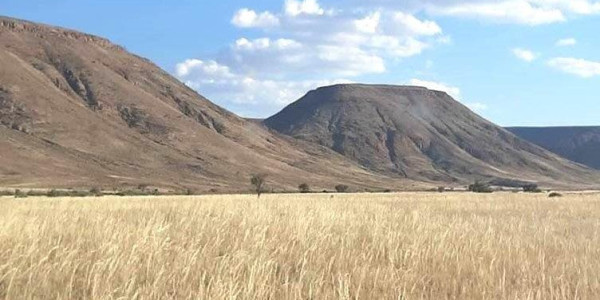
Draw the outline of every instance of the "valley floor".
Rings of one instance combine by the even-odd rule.
[[[244,196],[53,198],[0,199],[0,299],[171,299],[565,299],[600,299],[600,194],[571,194],[551,199],[545,194],[500,193],[481,195],[462,193],[403,193],[399,194],[332,194]]]

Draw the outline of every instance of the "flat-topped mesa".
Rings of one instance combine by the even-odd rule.
[[[17,33],[26,32],[34,34],[38,37],[43,38],[47,35],[52,35],[85,42],[97,45],[108,50],[118,50],[125,51],[122,47],[114,44],[108,39],[63,28],[54,26],[40,25],[27,21],[6,17],[0,16],[0,34],[4,31],[9,31]]]
[[[341,93],[352,93],[354,94],[364,92],[369,92],[371,93],[376,92],[380,93],[385,92],[395,93],[407,95],[411,94],[425,96],[429,95],[434,96],[449,96],[446,92],[437,90],[430,89],[421,86],[405,85],[370,84],[348,83],[350,84],[337,84],[328,86],[320,87],[310,92],[318,92],[322,93],[326,92]]]
[[[444,92],[415,86],[340,84],[316,89],[264,121],[265,125],[281,133],[325,146],[359,163],[369,170],[425,181],[466,182],[483,179],[520,179],[554,184],[562,182],[589,183],[599,174],[560,158],[555,155],[521,139],[476,114]]]

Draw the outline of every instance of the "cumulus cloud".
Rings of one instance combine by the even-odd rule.
[[[396,12],[393,17],[394,25],[398,28],[403,28],[407,30],[410,34],[418,36],[423,35],[429,36],[434,35],[441,34],[442,30],[437,23],[427,20],[420,20],[414,16],[403,12]]]
[[[565,39],[561,39],[556,42],[556,46],[563,47],[576,45],[577,44],[577,40],[573,38],[567,38]]]
[[[355,26],[357,31],[364,33],[376,33],[377,30],[380,24],[381,14],[380,12],[375,12],[363,18],[354,21]]]
[[[539,25],[566,21],[566,18],[562,11],[554,6],[537,5],[534,1],[516,0],[509,0],[507,1],[489,1],[469,2],[446,6],[431,6],[430,11],[439,14],[452,16],[465,17],[481,18],[498,22],[513,23],[531,25]]]
[[[233,17],[231,23],[238,27],[246,28],[257,27],[264,27],[262,28],[270,27],[279,26],[279,20],[276,16],[269,12],[263,12],[259,14],[252,10],[244,8],[237,11]]]
[[[531,62],[537,59],[538,55],[531,51],[526,49],[519,48],[515,48],[511,50],[513,54],[514,55],[521,60],[528,62]]]
[[[342,79],[386,72],[388,63],[420,54],[427,49],[441,44],[450,38],[443,34],[443,30],[436,22],[399,10],[378,9],[374,7],[367,9],[348,9],[344,7],[325,7],[317,0],[286,0],[280,12],[267,11],[258,13],[250,8],[243,8],[234,13],[231,22],[235,26],[252,30],[252,38],[240,37],[214,55],[184,61],[177,66],[176,75],[189,85],[204,94],[211,96],[217,101],[225,99],[231,103],[258,107],[264,103],[271,105],[283,104],[296,99],[300,93],[319,84],[326,84],[349,81]]]
[[[176,75],[190,87],[198,90],[211,99],[216,99],[219,104],[234,109],[248,117],[263,117],[265,112],[274,113],[282,107],[304,95],[307,91],[322,86],[343,83],[348,83],[352,81],[345,79],[321,80],[283,80],[261,79],[253,76],[236,73],[228,67],[211,60],[206,61],[195,59],[190,59],[176,65]]]
[[[292,16],[297,16],[302,14],[311,15],[324,15],[325,11],[316,0],[304,0],[300,1],[294,0],[286,0],[285,5],[285,14]]]
[[[574,58],[566,57],[559,57],[551,59],[547,62],[549,66],[564,72],[575,75],[585,78],[588,78],[596,76],[600,76],[600,62],[591,61],[583,59]]]
[[[353,5],[363,8],[376,7],[418,12],[423,11],[431,15],[442,15],[455,17],[476,19],[488,22],[507,23],[535,26],[566,21],[573,16],[600,14],[600,2],[596,0],[406,0],[402,1],[376,0],[363,1],[359,0],[351,0]]]

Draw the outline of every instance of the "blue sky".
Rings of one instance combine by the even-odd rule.
[[[386,0],[274,0],[240,1],[78,0],[1,0],[0,14],[71,28],[106,37],[133,52],[150,59],[216,103],[243,116],[265,118],[317,86],[343,82],[353,82],[421,85],[444,90],[483,116],[503,126],[526,125],[533,126],[600,125],[600,37],[600,3],[595,0],[406,0],[402,1]]]

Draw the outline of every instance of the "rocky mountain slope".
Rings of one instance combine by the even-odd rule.
[[[594,127],[511,127],[506,129],[520,137],[568,159],[588,166],[596,169],[600,169],[600,126]]]
[[[336,85],[315,90],[266,120],[264,124],[275,130],[302,140],[326,146],[375,172],[425,181],[464,182],[480,179],[493,180],[497,182],[511,182],[515,180],[533,181],[551,185],[574,186],[597,185],[600,181],[599,173],[571,162],[522,139],[482,118],[443,92],[429,90],[421,87],[373,85]]]
[[[249,177],[256,173],[269,173],[269,187],[279,189],[295,189],[299,183],[306,182],[316,187],[331,189],[335,184],[344,183],[357,187],[398,188],[420,186],[409,180],[401,181],[373,173],[329,150],[271,132],[262,125],[247,121],[213,104],[147,60],[134,55],[102,38],[65,29],[0,17],[0,187],[83,187],[100,186],[104,188],[134,186],[141,184],[172,189],[186,189],[228,191],[248,190]]]

